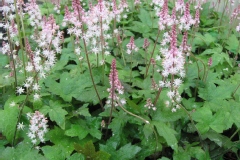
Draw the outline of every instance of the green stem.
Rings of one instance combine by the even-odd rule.
[[[160,96],[161,92],[163,88],[161,86],[158,91],[157,95],[154,101],[153,105],[156,106],[158,100]],[[163,80],[164,82],[165,84],[166,78],[165,76]]]
[[[221,26],[223,17],[225,13],[226,9],[223,9],[223,10],[220,20],[219,26]],[[226,2],[224,8],[226,8],[228,1],[229,0],[226,0]],[[218,32],[219,34],[220,29],[219,27]]]
[[[153,56],[156,46],[156,44],[157,44],[160,33],[160,30],[158,30],[158,32],[156,40],[154,44],[154,47],[152,53],[151,51],[151,56],[148,64],[146,69],[145,78],[147,77],[149,68],[151,63],[151,60]]]
[[[139,116],[134,114],[131,112],[127,110],[122,106],[120,102],[118,102],[118,104],[122,110],[129,114],[130,115],[131,115],[143,121],[144,123],[149,124],[151,123],[147,120]]]
[[[131,63],[130,64],[131,71],[130,69],[130,84],[132,80],[132,64],[133,66],[132,58],[132,51],[130,54]]]
[[[96,87],[96,85],[94,81],[91,67],[89,58],[86,45],[85,39],[83,38],[85,52],[86,54],[87,62],[90,74],[91,80],[93,84],[95,91],[99,100],[100,105],[102,109],[103,111],[104,109],[104,108],[100,97],[98,91]]]
[[[21,24],[24,37],[23,40],[24,38],[24,44],[26,44],[25,41],[26,43],[25,37],[26,39],[24,25],[23,23],[22,16],[19,16],[18,11],[17,5],[16,4],[16,0],[14,0],[14,3],[16,15],[16,19],[18,31],[18,33],[20,45],[21,50],[22,54],[22,58],[24,70],[24,75],[26,79],[27,74],[26,73],[25,58],[23,50],[24,46],[23,48],[22,37],[20,31],[21,31],[20,26],[19,18],[21,20]],[[22,8],[20,5],[20,14],[22,14]],[[26,51],[26,47],[25,45],[25,49]],[[27,61],[27,57],[26,55],[26,59]]]
[[[90,74],[90,76],[92,83],[94,87],[94,89],[98,98],[102,111],[104,111],[103,103],[102,102],[100,96],[96,87],[96,86],[93,76],[91,67],[89,58],[88,53],[87,46],[86,42],[84,38],[81,39],[83,39],[85,54],[86,54],[87,62]],[[80,22],[82,22],[82,18],[80,13],[78,9],[78,14]],[[84,34],[84,30],[83,25],[81,26],[82,34]]]
[[[196,130],[198,134],[202,147],[205,148],[203,147],[204,145],[203,144],[202,137],[200,132],[197,128],[195,124],[191,115],[182,104],[178,103],[174,98],[174,102],[180,106],[188,116],[192,124]]]
[[[240,86],[240,84],[239,84],[232,94],[232,96],[233,98],[235,93],[236,93]]]

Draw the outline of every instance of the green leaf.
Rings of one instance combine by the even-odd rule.
[[[222,133],[223,131],[228,129],[231,128],[231,127],[233,123],[230,112],[226,110],[223,109],[219,111],[215,114],[214,113],[213,120],[210,125],[210,127],[218,133]]]
[[[101,118],[99,117],[95,117],[91,118],[93,117],[89,118],[91,117],[87,118],[88,130],[88,131],[90,134],[91,135],[96,138],[99,139],[101,139],[102,134],[100,130],[99,130],[101,122]]]
[[[87,108],[89,104],[85,103],[87,104],[85,104],[77,110],[77,113],[80,115],[87,117],[91,117],[91,114],[89,113],[89,109]]]
[[[84,155],[78,153],[74,153],[72,156],[67,159],[68,160],[85,160]]]
[[[144,23],[143,23],[136,21],[131,22],[134,24],[130,27],[127,29],[134,31],[134,32],[143,33],[147,33],[151,31],[149,30],[151,30],[149,26]]]
[[[223,147],[229,148],[233,146],[235,144],[230,140],[231,139],[227,137],[216,132],[212,130],[210,130],[202,136],[205,136],[202,138],[207,138],[216,143],[218,146]]]
[[[199,88],[199,97],[200,97],[207,101],[211,101],[217,99],[217,100],[221,100],[229,98],[231,98],[231,95],[234,90],[234,88],[233,87],[229,88],[225,86],[220,86],[216,87],[215,84],[211,83],[208,83],[206,87],[207,88]]]
[[[65,150],[63,146],[55,145],[53,146],[45,146],[40,149],[43,151],[44,155],[47,159],[56,160],[65,160],[68,155],[69,157],[71,153],[67,152],[65,152]]]
[[[196,126],[200,132],[201,133],[205,133],[209,130],[209,126],[212,121],[213,117],[212,114],[212,110],[211,112],[210,108],[206,107],[204,107],[196,109],[196,111],[192,113],[192,117],[194,121],[198,122]]]
[[[74,146],[76,151],[79,153],[83,154],[85,157],[86,158],[90,160],[108,160],[110,157],[111,156],[107,153],[103,151],[97,151],[97,152],[95,151],[95,147],[93,143],[91,142],[93,141],[90,141],[88,142],[82,146],[78,144],[75,144]]]
[[[73,137],[69,137],[64,134],[64,130],[61,129],[55,126],[55,127],[48,132],[46,134],[46,139],[48,140],[54,144],[59,146],[63,146],[63,147],[65,150],[65,152],[72,153],[72,152],[74,149],[74,143],[78,142],[78,138]]]
[[[17,107],[17,106],[13,107],[10,107],[3,110],[0,110],[0,130],[5,137],[6,135],[7,141],[11,143],[13,139],[15,130],[16,128],[18,118],[19,110]]]
[[[3,160],[16,160],[14,159],[21,160],[28,160],[32,159],[37,160],[47,160],[42,155],[38,153],[38,150],[34,149],[32,146],[32,144],[24,142],[20,142],[16,147],[6,147],[1,154],[0,159]]]
[[[153,121],[152,123],[156,128],[159,135],[163,137],[166,141],[169,147],[170,146],[173,150],[177,151],[178,147],[178,143],[177,145],[178,142],[175,136],[176,132],[176,131],[172,129],[164,123],[159,121]]]
[[[235,34],[232,34],[226,41],[227,46],[225,47],[231,52],[237,54],[239,53],[239,49],[238,45],[239,47],[239,42]]]
[[[152,128],[151,124],[145,124],[143,130],[144,134],[146,139],[148,139],[149,136],[153,134],[153,126]]]
[[[153,24],[152,19],[149,13],[149,11],[148,13],[145,9],[141,8],[140,9],[140,14],[138,14],[138,16],[142,23],[143,22],[145,24],[146,24],[150,27],[152,27],[152,22]]]
[[[209,46],[209,45],[214,43],[216,41],[215,36],[214,38],[211,34],[207,33],[205,34],[204,35],[204,40],[207,46]]]
[[[65,135],[72,137],[78,136],[79,140],[83,139],[84,138],[88,135],[89,132],[82,126],[78,124],[72,124],[71,127],[71,129],[65,131]]]
[[[65,110],[61,108],[66,106],[68,105],[62,104],[58,101],[50,101],[50,105],[48,106],[43,106],[40,111],[45,114],[47,114],[48,113],[51,120],[56,122],[62,129],[65,129],[65,115],[66,115],[69,113]]]
[[[129,143],[119,149],[117,152],[119,159],[120,160],[126,160],[130,159],[129,160],[134,158],[135,156],[141,149],[140,147],[133,145],[132,145]]]

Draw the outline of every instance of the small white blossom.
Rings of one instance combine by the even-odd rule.
[[[25,126],[22,121],[21,123],[19,122],[17,126],[17,129],[20,130],[20,129],[23,130]]]

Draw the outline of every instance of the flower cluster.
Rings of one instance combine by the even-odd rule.
[[[230,23],[234,24],[232,23],[235,23],[232,21],[236,20],[240,20],[240,15],[239,17],[240,13],[240,5],[238,5],[233,11],[232,16],[231,14],[231,19]],[[236,27],[236,31],[239,32],[240,32],[240,22]]]
[[[31,26],[36,27],[34,28],[39,28],[37,27],[41,26],[42,17],[38,4],[37,6],[36,0],[31,0],[30,2],[26,3],[25,8],[25,10],[28,14],[30,16],[29,19]]]
[[[187,44],[188,38],[188,32],[192,26],[196,26],[200,23],[199,16],[199,10],[201,10],[201,3],[198,2],[195,8],[196,10],[195,17],[190,14],[190,6],[191,2],[186,3],[182,0],[177,0],[175,3],[175,7],[173,7],[171,16],[169,13],[168,4],[168,0],[162,1],[153,1],[157,12],[156,12],[159,17],[159,23],[158,23],[160,31],[164,31],[161,43],[160,51],[160,55],[156,56],[158,60],[162,59],[161,63],[162,69],[158,69],[161,73],[164,80],[160,81],[154,88],[158,88],[160,89],[164,87],[169,89],[167,95],[170,100],[165,103],[172,106],[172,111],[175,112],[179,108],[178,104],[181,100],[181,96],[178,90],[182,83],[182,78],[186,77],[185,76],[185,71],[184,67],[185,61],[186,56],[190,56],[191,47]],[[177,40],[180,33],[183,33],[181,45],[178,45]]]
[[[110,23],[113,21],[118,22],[121,18],[121,13],[128,7],[127,2],[123,0],[119,5],[113,0],[112,3],[107,1],[99,0],[97,4],[94,5],[90,3],[89,6],[89,10],[84,10],[79,1],[74,0],[72,3],[73,13],[65,6],[65,14],[62,26],[70,26],[67,33],[75,36],[75,40],[76,48],[80,48],[80,40],[83,40],[86,45],[86,48],[88,48],[88,53],[102,54],[101,59],[102,57],[101,64],[104,64],[105,59],[104,58],[105,55],[109,55],[110,52],[108,51],[109,47],[107,40],[113,38],[111,34],[109,34],[113,32],[110,29]],[[83,25],[86,26],[86,29],[83,29]]]
[[[38,141],[39,140],[41,142],[45,142],[44,136],[47,131],[47,127],[48,127],[47,123],[48,121],[43,114],[38,111],[37,112],[36,110],[34,114],[28,113],[27,115],[30,120],[30,122],[28,136],[31,140],[31,142],[35,145]]]
[[[135,45],[134,41],[134,37],[131,37],[130,40],[130,42],[126,45],[127,49],[127,53],[130,54],[134,51],[137,52],[138,51],[138,47]]]
[[[124,99],[120,99],[119,95],[122,95],[124,92],[124,88],[121,83],[118,77],[118,72],[116,68],[116,61],[114,58],[111,65],[111,70],[109,76],[110,89],[109,87],[108,90],[109,94],[108,101],[106,103],[109,105],[118,106],[119,103],[123,104],[122,105],[126,103]]]
[[[149,99],[148,97],[146,104],[143,106],[149,109],[151,109],[155,111],[157,109],[153,104],[150,97]]]

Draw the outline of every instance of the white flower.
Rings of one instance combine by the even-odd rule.
[[[40,89],[40,87],[36,82],[33,86],[33,90],[35,91],[39,91]]]
[[[176,108],[172,108],[171,112],[172,110],[172,112],[176,112]]]
[[[25,124],[24,126],[22,121],[21,123],[19,122],[17,126],[17,129],[20,130],[20,129],[23,130],[25,126]]]
[[[16,104],[13,100],[10,104],[10,107],[14,107]]]
[[[21,87],[17,87],[17,91],[16,91],[19,95],[23,93],[24,93],[24,89]]]
[[[34,101],[36,101],[40,99],[40,95],[36,93],[33,95]]]
[[[32,83],[33,81],[33,77],[29,77],[25,80],[29,83]]]
[[[124,105],[126,104],[126,100],[125,99],[121,99],[120,102],[123,106]]]
[[[176,79],[175,79],[173,83],[175,87],[179,87],[182,83],[182,80],[178,78]]]

